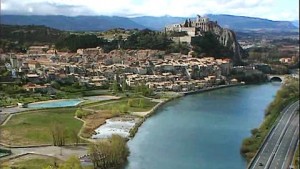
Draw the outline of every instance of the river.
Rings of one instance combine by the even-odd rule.
[[[134,138],[128,142],[130,153],[125,169],[241,169],[246,168],[247,163],[240,154],[240,146],[244,138],[250,136],[250,130],[259,126],[263,120],[264,116],[264,111],[276,95],[276,91],[280,88],[280,84],[276,83],[268,83],[266,84],[241,86],[221,89],[183,97],[170,102],[161,107],[154,115],[147,119],[136,134]]]

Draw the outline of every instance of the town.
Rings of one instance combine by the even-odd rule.
[[[12,77],[16,79],[21,78],[26,78],[29,83],[23,86],[26,91],[37,91],[41,90],[52,91],[49,82],[54,81],[78,83],[84,86],[96,87],[105,86],[115,80],[121,85],[125,82],[128,86],[133,87],[138,84],[143,83],[157,91],[168,91],[183,92],[195,90],[220,84],[237,83],[236,79],[230,79],[226,78],[234,66],[230,59],[215,59],[212,57],[194,58],[190,55],[183,55],[179,53],[174,53],[165,55],[163,51],[151,50],[130,50],[126,51],[118,50],[114,50],[108,53],[104,53],[100,48],[77,49],[77,53],[62,53],[44,46],[33,46],[28,50],[28,54],[12,54],[2,55],[2,59],[10,60],[10,63],[6,63],[6,68],[12,72]]]
[[[195,52],[192,50],[186,53],[170,53],[163,50],[145,49],[123,49],[119,48],[106,52],[100,47],[90,48],[80,48],[75,52],[65,52],[57,50],[53,45],[45,45],[41,46],[29,46],[26,53],[1,53],[1,62],[6,64],[1,67],[2,71],[8,71],[5,76],[0,77],[2,82],[22,81],[23,89],[30,92],[40,92],[55,95],[59,88],[57,84],[77,84],[91,89],[96,88],[108,89],[115,81],[119,86],[126,85],[131,88],[142,84],[156,92],[166,91],[183,92],[197,91],[197,90],[219,85],[236,84],[245,82],[232,76],[232,72],[247,72],[247,74],[261,74],[261,67],[253,64],[248,66],[239,66],[234,63],[242,59],[239,52],[234,57],[224,56],[216,58],[213,56],[195,56]],[[191,46],[192,38],[201,36],[207,32],[212,32],[216,31],[219,34],[225,34],[231,31],[222,28],[215,22],[210,21],[205,17],[198,16],[195,22],[190,20],[181,25],[177,24],[165,27],[168,32],[172,32],[185,33],[180,37],[173,37],[172,41]],[[230,39],[221,35],[220,40],[225,45],[233,45],[236,51],[241,50],[236,39]],[[231,40],[234,44],[229,44]]]

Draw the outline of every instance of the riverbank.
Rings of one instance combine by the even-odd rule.
[[[187,95],[196,94],[209,91],[220,89],[225,88],[237,86],[245,85],[244,83],[241,83],[237,84],[233,84],[225,85],[221,85],[212,87],[204,88],[206,89],[201,89],[194,91],[184,92],[180,92],[184,95]]]
[[[242,140],[249,135],[250,130],[261,123],[264,117],[263,113],[265,108],[271,101],[276,92],[279,88],[281,84],[264,83],[264,84],[240,86],[211,91],[179,98],[167,103],[159,108],[139,128],[139,132],[134,137],[127,142],[130,152],[126,169],[153,168],[161,169],[182,168],[196,169],[199,168],[224,169],[228,168],[235,169],[245,168],[247,164],[239,152]],[[218,155],[215,154],[218,149]]]
[[[178,92],[178,94],[174,97],[170,97],[172,98],[161,100],[163,99],[161,99],[159,104],[158,104],[150,110],[146,112],[132,113],[135,115],[141,116],[143,118],[137,123],[136,123],[134,127],[130,130],[130,134],[129,137],[132,138],[133,138],[138,131],[138,128],[145,122],[147,118],[154,114],[155,114],[156,111],[165,104],[176,99],[180,98],[184,96],[206,92],[215,90],[220,89],[231,87],[240,86],[245,84],[231,84],[229,85],[223,85],[211,87],[194,91],[184,92]]]
[[[165,99],[161,100],[161,103],[160,103],[155,106],[149,111],[140,113],[140,114],[144,120],[145,121],[147,117],[151,116],[152,115],[156,112],[157,112],[158,109],[163,105],[168,102],[181,97],[185,95],[182,94],[178,94],[178,95],[175,96],[177,97],[168,98],[170,99]],[[198,93],[202,92],[209,91],[217,89],[223,88],[226,86],[219,87],[221,86],[217,86],[214,88],[209,88],[205,90],[197,91]],[[138,125],[137,123],[136,128],[138,128],[142,123],[142,122]],[[130,136],[133,138],[134,136],[135,135]],[[232,86],[227,86],[230,87]],[[157,100],[156,98],[155,100]]]
[[[277,93],[274,100],[270,103],[265,112],[265,116],[264,120],[260,126],[251,130],[251,136],[243,140],[240,151],[244,158],[249,162],[253,159],[263,143],[269,132],[272,129],[280,115],[281,115],[281,111],[290,104],[294,102],[299,99],[299,81],[296,79],[292,79],[292,78],[286,80],[285,84],[281,86],[281,87]]]

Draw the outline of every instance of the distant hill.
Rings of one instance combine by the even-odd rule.
[[[223,27],[224,27],[239,31],[248,30],[268,30],[281,31],[285,31],[297,29],[291,22],[287,21],[273,21],[271,20],[258,18],[241,16],[225,15],[208,15],[208,16],[211,20],[215,20]]]
[[[129,18],[133,21],[137,23],[139,23],[146,27],[150,29],[156,30],[160,30],[164,29],[165,26],[178,23],[182,23],[188,18],[180,17],[162,16],[162,17],[144,16],[141,17]]]
[[[22,25],[43,25],[54,28],[62,30],[81,31],[103,31],[115,28],[119,28],[132,29],[136,28],[139,29],[143,29],[147,28],[155,30],[162,30],[167,25],[177,23],[181,23],[188,18],[180,17],[174,17],[168,16],[156,17],[146,16],[130,18],[114,16],[80,16],[72,17],[56,15],[44,16],[39,16],[35,15],[31,16],[17,15],[1,15],[1,24]],[[289,31],[293,30],[298,29],[295,25],[299,25],[299,21],[294,22],[282,21],[274,21],[265,19],[249,17],[228,15],[207,15],[211,20],[216,21],[223,27],[232,29],[236,31],[266,30],[277,31]]]
[[[228,15],[212,15],[210,14],[206,16],[210,18],[210,20],[216,21],[218,22],[220,26],[238,31],[262,30],[284,31],[288,31],[293,30],[298,28],[290,22],[286,21],[274,21],[266,19],[257,18],[251,17],[238,16]],[[173,24],[176,23],[183,23],[186,18],[182,17],[173,17],[169,16],[155,17],[144,16],[142,17],[130,18],[134,21],[149,28],[151,28],[157,30],[161,30],[167,25]],[[189,19],[193,19],[195,18],[191,18]]]
[[[20,15],[1,15],[1,24],[20,25],[43,25],[54,28],[62,30],[77,31],[103,31],[111,29],[116,28],[135,29],[134,28],[140,29],[144,29],[145,27],[127,18],[114,16],[113,17],[107,16],[81,16],[71,17],[58,15],[42,16],[34,15],[30,16]]]
[[[292,24],[298,28],[299,28],[299,20],[294,20],[296,21],[292,21]]]
[[[12,52],[10,51],[19,52],[26,52],[26,48],[27,48],[32,45],[43,45],[47,44],[50,45],[57,42],[58,41],[63,39],[69,35],[69,33],[68,32],[55,29],[44,26],[38,25],[5,25],[1,24],[0,27],[0,49],[1,49],[5,52]]]
[[[1,40],[6,40],[21,43],[25,42],[28,43],[53,43],[62,38],[66,36],[68,33],[66,32],[51,28],[45,26],[29,25],[0,25],[1,29],[0,33],[1,37]]]

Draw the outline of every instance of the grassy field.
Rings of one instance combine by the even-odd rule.
[[[84,91],[83,94],[84,96],[88,96],[103,95],[111,95],[111,92],[108,90],[90,90],[88,91]]]
[[[56,168],[55,165],[58,166],[62,164],[64,162],[54,157],[52,157],[37,155],[30,154],[19,158],[4,162],[0,164],[0,168],[3,169],[41,169],[51,166],[51,168]],[[83,169],[91,169],[94,167],[90,166],[84,166]]]
[[[120,99],[105,100],[100,101],[88,100],[80,103],[79,106],[80,107],[85,108],[96,107],[94,106],[99,105],[101,104],[110,102],[118,100],[119,101],[124,100],[124,98],[120,98]]]
[[[125,107],[126,106],[128,110],[128,112],[139,112],[148,111],[152,109],[156,104],[159,104],[156,102],[152,102],[151,100],[144,98],[126,98],[119,101],[114,102],[105,104],[96,104],[92,106],[89,106],[89,108],[97,110],[106,110],[121,109]]]
[[[66,144],[75,142],[74,133],[78,133],[82,126],[82,122],[74,118],[75,113],[77,109],[75,108],[57,108],[53,109],[49,109],[29,111],[14,115],[4,126],[0,126],[0,142],[13,145],[13,146],[47,144],[53,144],[51,130],[55,124],[60,124],[66,131]],[[127,98],[123,98],[119,100],[104,101],[80,106],[80,108],[83,112],[87,111],[87,115],[81,118],[87,122],[81,133],[83,137],[90,137],[94,130],[101,125],[105,123],[105,120],[117,116],[125,115],[130,112],[139,112],[148,111],[155,106],[158,102],[152,102],[150,99],[138,97],[131,97]]]
[[[54,164],[58,165],[62,163],[62,161],[56,158],[52,157],[37,155],[28,155],[15,159],[1,163],[0,166],[1,169],[14,169],[12,168],[21,169],[42,169],[48,166],[54,166]]]
[[[82,107],[81,111],[85,114],[82,118],[86,123],[81,134],[81,136],[86,137],[86,138],[91,136],[94,130],[97,128],[101,125],[105,123],[105,120],[114,117],[127,115],[128,112],[142,112],[151,110],[157,103],[145,98],[135,97],[131,98],[131,97],[127,98],[122,98],[118,100],[102,101],[103,102],[92,103],[80,106]],[[94,110],[92,111],[89,110]]]
[[[6,125],[0,127],[1,132],[0,133],[0,141],[7,144],[18,145],[52,144],[52,139],[50,129],[55,123],[63,125],[67,132],[66,143],[72,143],[71,133],[74,132],[78,133],[82,125],[82,122],[74,118],[75,108],[60,108],[56,109],[50,109],[31,111],[26,112],[15,115],[8,121]]]

